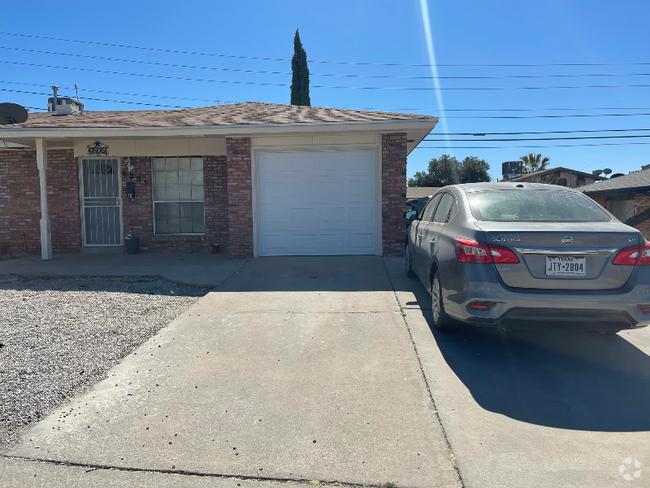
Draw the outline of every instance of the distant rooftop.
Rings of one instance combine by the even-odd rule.
[[[590,194],[601,192],[631,190],[645,188],[650,188],[650,169],[638,171],[627,175],[612,178],[589,185],[584,186],[579,188],[579,191]]]
[[[423,197],[432,195],[438,191],[440,187],[407,187],[406,196],[407,194],[407,200],[415,199]]]

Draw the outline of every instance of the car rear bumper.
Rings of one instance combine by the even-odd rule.
[[[464,322],[482,326],[512,328],[559,328],[593,330],[615,330],[641,328],[650,324],[650,313],[643,313],[641,308],[650,307],[650,285],[645,283],[634,286],[629,284],[624,289],[607,292],[580,293],[573,291],[558,293],[530,290],[517,291],[503,285],[499,280],[487,282],[466,280],[461,291],[445,291],[445,307],[448,314]],[[476,310],[469,307],[474,304],[488,306],[488,310]]]

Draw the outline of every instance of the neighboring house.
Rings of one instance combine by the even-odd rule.
[[[435,193],[441,188],[439,187],[407,187],[406,192],[406,201],[410,200],[433,195]]]
[[[646,238],[650,239],[650,213],[650,168],[622,176],[613,178],[580,188],[580,190],[602,205],[619,220],[640,230]]]
[[[51,259],[52,253],[121,252],[126,233],[139,238],[141,251],[200,251],[218,242],[234,258],[274,255],[372,254],[396,257],[404,251],[404,200],[406,196],[406,157],[437,124],[437,117],[249,102],[236,104],[179,110],[147,111],[86,111],[63,116],[52,113],[31,114],[25,123],[0,126],[0,139],[29,148],[0,146],[0,254],[41,253],[43,259]]]
[[[509,180],[511,182],[519,182],[542,183],[559,185],[571,188],[576,188],[594,183],[606,178],[583,172],[562,167],[557,167],[525,174],[520,177]]]

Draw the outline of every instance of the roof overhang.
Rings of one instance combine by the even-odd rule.
[[[166,138],[231,137],[243,137],[281,135],[356,133],[370,132],[379,133],[406,132],[408,141],[406,150],[409,154],[438,124],[439,118],[417,119],[387,121],[336,122],[279,124],[184,126],[164,127],[74,128],[0,128],[0,139],[25,145],[34,146],[37,138],[55,142],[58,147],[65,141],[73,141],[77,139],[143,139]]]
[[[625,194],[636,194],[650,192],[650,186],[645,186],[641,187],[622,188],[608,189],[596,189],[582,192],[591,197],[612,196],[619,196]],[[581,192],[580,188],[577,189]]]

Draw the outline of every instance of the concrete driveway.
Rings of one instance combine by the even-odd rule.
[[[383,259],[371,257],[254,259],[110,372],[109,378],[52,414],[29,431],[0,464],[1,486],[71,486],[122,486],[256,486],[322,482],[377,486],[390,481],[404,487],[460,487],[458,475]]]
[[[109,373],[109,378],[48,417],[25,435],[19,445],[0,459],[0,487],[117,486],[278,488],[287,484],[379,485],[391,481],[399,487],[566,487],[605,488],[621,486],[650,487],[650,328],[608,336],[567,333],[509,333],[468,327],[444,335],[432,331],[429,295],[419,282],[405,278],[401,258],[255,258]]]
[[[416,345],[442,422],[456,458],[464,486],[474,488],[565,487],[608,488],[621,486],[634,487],[650,487],[650,328],[620,333],[614,336],[586,333],[551,332],[505,333],[493,330],[468,327],[442,335],[433,328],[430,307],[430,297],[420,282],[404,277],[401,260],[385,260]]]

